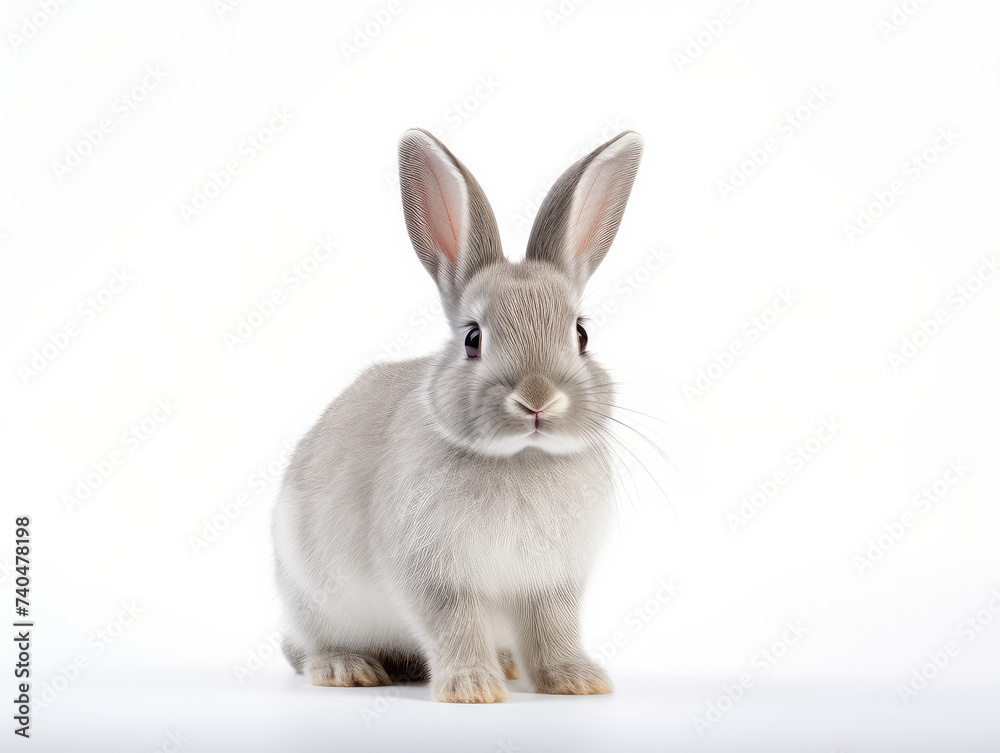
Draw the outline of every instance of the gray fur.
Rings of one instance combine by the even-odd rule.
[[[369,367],[335,400],[295,448],[273,516],[277,582],[288,629],[283,649],[292,666],[320,685],[368,685],[390,682],[386,667],[407,667],[402,679],[416,679],[428,668],[435,700],[488,703],[506,699],[504,677],[517,677],[516,659],[540,693],[600,693],[612,690],[606,674],[586,658],[579,643],[579,605],[588,572],[614,518],[608,422],[614,391],[608,374],[587,354],[579,354],[576,327],[583,286],[613,240],[637,167],[642,141],[633,133],[620,134],[569,169],[543,202],[525,261],[511,264],[503,255],[493,213],[469,171],[428,132],[412,130],[400,142],[401,189],[408,231],[419,258],[438,284],[453,333],[437,355]],[[478,322],[482,332],[482,358],[467,358],[464,343],[468,322]],[[574,217],[595,218],[593,228],[574,227]],[[567,238],[586,239],[573,250],[566,248]]]

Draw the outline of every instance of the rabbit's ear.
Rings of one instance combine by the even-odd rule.
[[[399,143],[399,160],[400,182],[405,219],[411,241],[418,256],[440,288],[446,305],[456,303],[461,287],[479,268],[504,259],[494,214],[479,185],[469,172],[438,139],[422,129],[411,129],[403,134]]]
[[[551,262],[568,271],[582,289],[605,256],[617,232],[638,169],[644,142],[636,132],[625,131],[602,145],[570,167],[559,179],[548,193],[540,208],[529,237],[526,258]]]

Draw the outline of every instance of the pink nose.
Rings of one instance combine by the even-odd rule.
[[[514,402],[524,411],[530,414],[537,415],[545,410],[545,407],[538,409],[536,409],[528,405],[519,398],[515,397]]]

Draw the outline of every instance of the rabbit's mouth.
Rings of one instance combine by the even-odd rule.
[[[545,438],[552,440],[559,439],[552,432],[553,424],[558,424],[558,418],[563,412],[565,405],[568,401],[564,393],[557,391],[543,402],[533,403],[513,393],[508,399],[507,408],[520,419],[524,418],[528,419],[528,431],[522,435],[528,442],[535,443]]]
[[[546,436],[556,438],[556,434],[553,432],[554,426],[557,426],[559,422],[557,418],[545,415],[540,412],[533,415],[533,426],[529,427],[528,436],[534,438]]]
[[[554,425],[552,421],[541,418],[536,427],[533,422],[516,430],[513,426],[508,432],[498,434],[494,431],[486,442],[473,441],[470,448],[479,453],[492,456],[513,457],[526,450],[534,450],[553,455],[567,455],[589,450],[589,443],[582,437]]]
[[[585,448],[583,442],[571,432],[560,429],[553,420],[542,417],[536,417],[534,425],[520,432],[512,438],[512,444],[520,445],[517,451],[530,448],[535,448],[556,455],[563,455],[578,452]]]

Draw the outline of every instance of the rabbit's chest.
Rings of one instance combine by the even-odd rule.
[[[613,515],[611,480],[604,472],[581,473],[578,466],[557,460],[527,476],[516,477],[500,468],[444,467],[423,477],[422,481],[409,485],[401,518],[404,527],[399,540],[409,561],[419,560],[421,567],[436,573],[439,577],[476,588],[501,591],[546,587],[561,581],[576,579],[584,574],[611,526]]]

